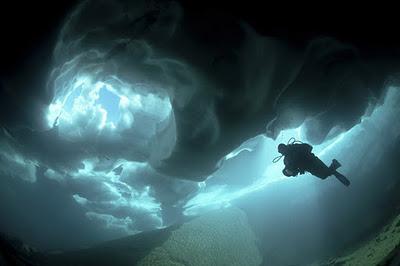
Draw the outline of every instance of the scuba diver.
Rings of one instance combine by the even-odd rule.
[[[290,143],[291,138],[287,144],[282,143],[278,145],[278,150],[282,155],[275,158],[272,162],[276,162],[284,156],[284,161],[285,167],[282,171],[284,175],[289,177],[294,176],[308,172],[317,177],[324,179],[332,175],[336,177],[340,182],[346,186],[350,186],[350,181],[343,175],[336,171],[341,165],[336,159],[333,159],[331,164],[329,167],[316,156],[311,152],[313,148],[311,145],[294,140],[294,141]]]

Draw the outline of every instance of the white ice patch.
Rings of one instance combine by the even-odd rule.
[[[115,135],[124,131],[130,131],[133,127],[137,129],[143,125],[135,123],[135,116],[145,113],[149,117],[150,123],[155,124],[168,118],[171,112],[171,105],[168,98],[161,98],[152,94],[142,95],[135,93],[132,86],[116,79],[112,81],[99,81],[95,80],[89,76],[79,76],[66,89],[60,90],[63,94],[55,96],[54,101],[48,106],[47,121],[48,127],[58,126],[59,134],[64,137],[69,139],[76,140],[89,139],[98,136]],[[149,136],[155,132],[149,132]]]
[[[50,179],[54,180],[61,183],[64,181],[65,175],[62,174],[58,172],[53,170],[54,169],[48,169],[44,172],[44,176],[45,176]]]
[[[9,136],[5,135],[6,138],[0,142],[0,173],[9,176],[16,177],[31,183],[36,182],[36,175],[38,163],[37,161],[27,158],[23,155],[14,149],[12,145],[8,141],[12,141]]]
[[[85,216],[89,218],[88,219],[98,223],[104,227],[105,228],[111,230],[116,230],[126,234],[126,233],[131,234],[139,233],[140,231],[133,229],[135,227],[134,223],[130,217],[118,218],[112,215],[93,212],[87,212]]]
[[[124,229],[126,233],[134,233],[146,230],[163,227],[161,203],[156,199],[150,186],[141,184],[125,184],[124,177],[134,177],[137,170],[147,166],[147,164],[124,161],[118,161],[114,166],[108,167],[104,170],[97,169],[102,165],[100,161],[96,159],[92,159],[83,161],[85,167],[76,172],[70,173],[71,179],[69,183],[74,190],[73,199],[87,211],[87,216],[93,220],[99,221],[108,228],[120,229]],[[121,173],[111,170],[123,166]]]

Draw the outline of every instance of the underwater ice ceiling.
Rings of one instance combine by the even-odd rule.
[[[51,99],[42,111],[43,125],[34,129],[22,127],[2,130],[0,160],[1,170],[4,174],[22,179],[34,185],[42,178],[53,180],[84,213],[87,220],[99,225],[105,230],[117,231],[124,235],[167,226],[179,220],[183,216],[193,216],[212,209],[223,208],[239,202],[254,193],[261,193],[272,187],[279,187],[289,194],[294,191],[309,191],[307,198],[319,193],[315,186],[341,187],[340,183],[329,179],[324,183],[309,175],[289,179],[281,174],[282,162],[271,163],[277,154],[276,146],[292,137],[315,144],[313,152],[327,163],[334,158],[344,162],[342,171],[356,184],[360,175],[354,175],[353,165],[368,164],[373,164],[372,159],[360,156],[369,150],[378,154],[399,137],[400,126],[398,122],[400,95],[398,86],[394,83],[384,87],[385,94],[371,85],[354,48],[331,38],[322,38],[310,41],[305,47],[295,49],[285,42],[259,35],[243,21],[230,21],[238,35],[224,36],[221,31],[213,41],[220,44],[215,48],[195,39],[197,32],[184,15],[185,11],[177,2],[167,1],[154,6],[142,1],[84,1],[66,18],[54,50],[54,64],[45,90]],[[383,131],[389,134],[376,145],[376,138]]]

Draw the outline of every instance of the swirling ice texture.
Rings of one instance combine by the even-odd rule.
[[[58,181],[72,191],[74,200],[86,210],[87,219],[98,222],[109,228],[114,228],[127,233],[134,233],[167,225],[163,220],[162,205],[167,201],[173,202],[163,207],[167,208],[184,196],[178,187],[182,186],[184,192],[194,185],[175,185],[176,181],[161,176],[152,169],[171,154],[176,142],[176,127],[173,104],[175,108],[183,108],[195,93],[197,80],[189,66],[175,59],[159,55],[149,44],[148,38],[165,39],[172,35],[180,16],[180,8],[173,2],[168,3],[160,15],[149,12],[146,1],[138,1],[132,6],[125,1],[118,2],[104,1],[85,1],[67,18],[54,51],[55,65],[48,82],[48,92],[54,96],[46,114],[46,122],[50,131],[56,131],[60,140],[80,146],[76,151],[77,155],[81,160],[75,168],[65,167],[54,168],[50,162],[44,176]],[[163,196],[161,183],[170,191],[170,195]],[[169,18],[170,23],[165,23],[161,20]],[[159,19],[155,24],[154,18]]]
[[[138,160],[151,160],[156,161],[169,156],[175,140],[174,118],[168,98],[161,98],[151,94],[144,95],[132,92],[131,87],[115,78],[111,78],[105,81],[96,81],[90,76],[79,76],[74,79],[65,94],[59,93],[49,107],[47,117],[48,123],[50,127],[56,126],[60,138],[82,144],[92,154],[102,154],[108,157]],[[167,140],[162,143],[156,142],[163,138]]]
[[[384,142],[395,138],[398,129],[389,116],[396,113],[397,89],[389,90],[394,101],[377,108],[372,117],[365,115],[362,123],[352,128],[365,110],[369,91],[364,89],[359,62],[352,48],[329,38],[324,38],[311,42],[305,51],[299,48],[295,49],[285,42],[261,36],[245,24],[232,23],[240,38],[216,38],[217,47],[211,47],[193,32],[193,25],[184,20],[182,8],[175,2],[160,2],[161,8],[147,5],[145,1],[84,1],[66,20],[54,52],[54,67],[49,78],[47,89],[51,99],[44,112],[43,120],[48,130],[20,130],[11,134],[4,130],[1,158],[2,172],[43,186],[43,178],[53,181],[84,214],[87,221],[119,236],[162,227],[174,223],[183,215],[195,215],[234,204],[253,194],[270,189],[289,186],[293,189],[305,190],[320,181],[308,175],[295,180],[284,178],[281,173],[282,163],[272,164],[271,159],[276,156],[276,145],[294,136],[303,140],[316,140],[315,152],[328,162],[335,156],[343,162],[343,173],[351,175],[355,159],[346,157],[345,149],[350,148],[362,155],[365,147],[356,140],[371,142],[377,129],[368,129],[370,133],[363,131],[363,127],[374,126],[394,133]],[[341,185],[329,179],[325,184],[336,188]],[[212,23],[200,32],[216,30]],[[267,127],[268,137],[259,135]],[[341,59],[350,54],[350,62]],[[232,30],[223,28],[221,35]],[[200,184],[189,179],[201,180]]]
[[[181,146],[186,140],[199,139],[214,142],[218,136],[218,124],[213,108],[213,98],[204,96],[208,94],[209,81],[200,74],[193,65],[178,57],[166,52],[166,49],[178,39],[175,35],[182,18],[181,6],[173,1],[163,1],[151,3],[144,1],[83,1],[66,20],[54,51],[55,65],[48,83],[48,91],[53,97],[46,123],[50,126],[58,120],[60,134],[84,143],[94,135],[96,143],[91,145],[93,153],[101,153],[108,157],[122,157],[127,160],[142,161],[149,161],[154,168],[172,165],[162,162],[172,154],[180,154]],[[98,104],[102,85],[122,100],[119,105],[120,121],[111,121],[110,113]],[[83,104],[81,99],[71,100],[73,96],[80,93],[82,86],[90,87],[86,95],[77,95],[85,99]],[[181,161],[173,168],[177,169],[183,165]],[[69,104],[74,112],[70,114]],[[182,173],[180,178],[187,178]],[[194,176],[198,171],[193,170]]]
[[[56,181],[69,192],[72,199],[84,209],[88,220],[119,235],[133,234],[139,232],[163,227],[175,222],[178,216],[170,216],[169,211],[175,208],[174,212],[189,216],[198,215],[213,209],[223,208],[234,204],[238,204],[253,194],[268,191],[272,188],[282,190],[282,197],[293,197],[293,191],[304,191],[308,195],[301,200],[314,200],[312,194],[325,189],[346,189],[332,177],[322,182],[313,176],[307,175],[295,178],[287,178],[282,175],[282,161],[275,164],[271,160],[277,155],[276,147],[279,142],[286,142],[291,136],[304,141],[303,128],[299,128],[283,131],[276,140],[260,135],[247,141],[221,159],[219,170],[214,173],[201,183],[170,178],[157,174],[148,164],[120,159],[115,161],[102,158],[88,158],[84,160],[82,168],[65,173],[49,168],[44,173],[45,177]],[[314,153],[327,163],[333,158],[337,158],[343,165],[340,171],[349,177],[352,183],[350,188],[375,177],[369,175],[370,168],[379,167],[382,162],[379,158],[386,149],[399,138],[400,126],[396,118],[400,113],[399,103],[400,99],[400,92],[398,87],[393,86],[388,88],[384,101],[369,114],[363,116],[362,122],[351,129],[314,147]],[[35,182],[35,168],[28,165],[37,163],[11,149],[12,137],[4,132],[3,146],[9,149],[3,149],[1,154],[2,170],[21,178],[27,178],[31,182]],[[380,138],[381,132],[385,132],[385,138]],[[391,180],[382,180],[387,183]]]
[[[53,71],[54,81],[48,86],[54,90],[54,101],[50,104],[47,116],[49,127],[56,123],[61,137],[86,144],[95,141],[90,147],[94,147],[94,153],[107,150],[110,156],[122,157],[126,159],[143,161],[151,159],[158,160],[169,156],[175,142],[175,122],[168,94],[165,93],[166,83],[161,87],[148,82],[142,81],[137,72],[135,72],[136,81],[134,82],[124,80],[118,75],[112,71],[105,71],[107,64],[113,64],[117,62],[105,62],[104,56],[92,50],[88,52],[83,52],[61,66],[60,72],[57,76],[57,70]],[[166,139],[161,145],[166,144],[165,148],[157,150],[152,150],[159,139]],[[136,49],[148,49],[138,43]],[[136,63],[135,58],[131,60]]]
[[[151,140],[164,139],[165,135],[175,136],[179,140],[169,147],[169,151],[150,164],[164,174],[184,179],[201,180],[213,172],[217,161],[245,140],[265,131],[266,124],[268,136],[275,138],[281,130],[300,126],[307,119],[304,132],[313,143],[320,143],[332,128],[338,125],[347,130],[356,123],[368,104],[368,99],[379,86],[372,86],[367,81],[368,74],[354,48],[330,38],[320,38],[312,41],[304,47],[296,47],[282,41],[260,35],[244,22],[239,22],[220,14],[199,18],[185,12],[179,4],[173,1],[83,1],[67,19],[62,29],[54,52],[55,66],[49,82],[48,90],[56,98],[67,93],[73,82],[85,76],[91,76],[95,83],[115,79],[121,81],[137,94],[151,94],[170,101],[176,131],[157,135]],[[148,157],[145,147],[138,147],[138,154],[132,154],[130,159]],[[100,120],[104,115],[95,116]],[[210,41],[208,33],[213,33]]]
[[[138,1],[131,6],[128,2],[94,1],[84,1],[66,21],[54,51],[54,67],[48,81],[47,90],[52,99],[44,111],[43,120],[46,130],[23,128],[10,132],[4,129],[1,159],[3,174],[18,177],[34,183],[46,178],[56,181],[63,190],[68,191],[73,201],[85,211],[88,220],[119,235],[162,227],[176,220],[174,206],[196,188],[196,183],[176,180],[157,173],[152,167],[170,155],[176,143],[176,126],[174,112],[187,105],[199,85],[194,73],[187,64],[164,55],[152,48],[146,38],[156,37],[160,41],[172,35],[181,11],[174,2],[170,2],[157,17],[157,24],[153,20],[154,14],[147,14],[146,1]]]

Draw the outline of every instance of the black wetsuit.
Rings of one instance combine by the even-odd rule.
[[[287,145],[284,161],[285,167],[283,173],[287,176],[297,176],[299,173],[303,175],[306,171],[319,178],[324,179],[331,175],[333,175],[335,170],[330,167],[326,165],[316,156],[312,152],[312,146],[308,144],[303,143],[301,144],[293,144]]]

